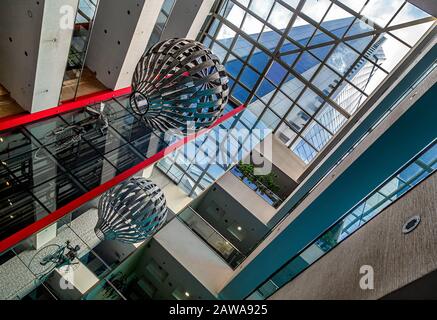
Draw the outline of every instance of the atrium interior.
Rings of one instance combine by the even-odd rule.
[[[431,0],[1,0],[0,5],[0,300],[180,300],[437,299],[435,275],[437,268],[437,175],[437,96],[437,3]],[[178,122],[181,113],[188,126],[182,131],[163,130]],[[370,272],[376,276],[369,288],[363,287],[361,280]]]

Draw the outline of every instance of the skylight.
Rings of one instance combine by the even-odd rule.
[[[306,163],[310,163],[347,121],[360,107],[419,40],[435,23],[435,19],[405,0],[226,0],[213,16],[208,28],[201,36],[202,41],[207,45],[223,60],[231,78],[231,95],[234,102],[246,104],[253,113],[275,132],[276,136]]]

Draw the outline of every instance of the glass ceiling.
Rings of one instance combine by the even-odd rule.
[[[247,104],[256,117],[275,132],[276,136],[306,163],[310,163],[347,121],[360,107],[435,22],[436,19],[404,0],[225,0],[212,16],[205,31],[199,37],[224,63],[231,79],[231,98],[237,103]]]
[[[236,163],[246,158],[259,142],[265,139],[271,132],[262,122],[256,121],[256,117],[247,109],[215,127],[208,132],[185,144],[182,148],[178,149],[167,156],[157,163],[157,167],[164,173],[174,182],[179,185],[187,195],[194,198],[198,196],[218,179]],[[228,105],[224,112],[226,113],[236,106]]]

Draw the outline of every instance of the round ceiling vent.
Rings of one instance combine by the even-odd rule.
[[[403,225],[402,232],[405,234],[407,234],[415,230],[420,223],[421,219],[420,216],[414,216],[407,220],[407,222]]]

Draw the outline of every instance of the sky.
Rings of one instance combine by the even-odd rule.
[[[288,25],[293,13],[283,6],[273,0],[251,0],[250,9],[258,15],[265,19],[278,29],[284,29]],[[386,26],[387,24],[405,1],[403,0],[370,0],[362,12],[362,14],[370,20],[363,22],[371,25],[372,21],[381,26]],[[386,58],[382,65],[385,70],[389,72],[400,62],[410,49],[406,46],[391,36],[386,35],[386,40],[383,45]],[[393,34],[409,44],[413,46],[420,38],[431,26],[434,22],[429,22],[412,27],[394,31]],[[302,9],[303,13],[319,23],[332,2],[329,0],[306,0]],[[407,2],[403,8],[390,25],[395,25],[415,20],[426,17],[430,17],[426,13]],[[259,20],[252,16],[248,15],[241,29],[248,34],[254,34],[271,30],[270,28],[262,29],[264,25]],[[337,5],[333,5],[323,21],[327,21],[344,18],[352,16]],[[245,11],[236,5],[231,10],[227,18],[232,23],[240,27]],[[354,11],[360,11],[366,0],[339,0]],[[235,32],[224,26],[219,32],[218,39],[235,37]],[[375,84],[371,84],[376,87],[386,75],[383,72],[374,77]],[[299,0],[282,0],[294,8],[298,5]],[[298,18],[293,26],[298,26],[308,24],[304,19]],[[234,0],[240,2],[245,8],[249,4],[249,0]],[[268,17],[272,5],[274,5],[272,14]]]

